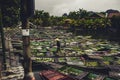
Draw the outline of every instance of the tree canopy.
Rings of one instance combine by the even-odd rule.
[[[1,0],[0,4],[1,3],[2,19],[3,17],[2,22],[3,20],[3,26],[6,27],[12,27],[16,25],[19,21],[20,18],[19,17],[20,11],[19,13],[20,9],[20,0]]]

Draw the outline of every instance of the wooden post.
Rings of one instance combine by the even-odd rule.
[[[5,42],[4,33],[2,21],[2,10],[3,12],[2,4],[2,0],[0,2],[0,28],[1,38],[2,46],[2,50],[3,54],[2,52],[3,56],[3,60],[4,70],[8,69],[6,67],[6,59],[5,46]]]
[[[30,36],[24,36],[24,34],[22,38],[23,40],[23,47],[24,61],[24,70],[25,74],[29,74],[27,73],[32,72],[32,62],[30,56],[31,52],[30,54]],[[23,21],[22,19],[22,28],[24,29],[28,29],[29,27],[28,23],[28,19],[24,19]]]
[[[23,64],[24,70],[24,79],[22,80],[25,80],[26,76],[31,72],[32,72],[32,63],[30,55],[31,55],[30,50],[30,38],[29,34],[27,35],[24,34],[23,30],[27,31],[28,29],[29,31],[29,23],[27,22],[29,22],[27,8],[28,0],[21,0],[21,16],[22,26],[23,38],[22,36],[23,44],[23,50],[24,60]]]

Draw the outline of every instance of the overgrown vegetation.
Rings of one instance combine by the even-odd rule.
[[[1,0],[0,2],[1,8],[0,8],[2,11],[2,16],[3,20],[2,18],[3,24],[3,26],[6,27],[16,27],[16,26],[20,20],[19,15],[20,17],[20,0],[11,0],[13,1],[9,0]]]

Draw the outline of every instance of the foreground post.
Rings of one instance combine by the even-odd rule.
[[[32,72],[32,64],[30,56],[30,36],[29,35],[27,36],[23,35],[22,40],[23,38],[23,50],[24,60],[23,67],[24,65],[24,70],[25,74],[29,74],[27,73]],[[27,30],[28,29],[29,31],[28,19],[26,18],[22,20],[22,28],[23,30]],[[24,32],[23,33],[24,35]]]
[[[32,63],[30,55],[31,55],[30,50],[30,41],[29,30],[29,26],[28,21],[29,23],[29,17],[33,14],[34,10],[33,11],[34,8],[30,6],[34,6],[31,4],[35,4],[31,2],[33,2],[33,0],[21,0],[21,14],[22,28],[22,32],[23,38],[22,36],[23,44],[23,50],[24,60],[23,64],[24,70],[24,80],[26,80],[27,75],[31,72],[32,72]]]
[[[2,48],[3,60],[4,70],[6,70],[7,69],[6,64],[6,59],[5,46],[5,40],[3,27],[2,20],[2,9],[3,11],[2,4],[2,0],[0,2],[0,30],[1,36]],[[0,67],[2,67],[1,65]]]

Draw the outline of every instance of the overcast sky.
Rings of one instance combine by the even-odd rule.
[[[38,10],[43,10],[50,13],[52,15],[60,16],[64,13],[69,13],[71,11],[76,11],[80,9],[78,8],[82,9],[82,8],[88,11],[97,11],[95,12],[106,11],[108,9],[115,9],[120,11],[120,0],[35,0],[35,8]]]

